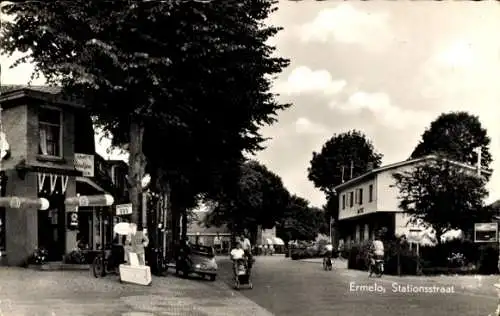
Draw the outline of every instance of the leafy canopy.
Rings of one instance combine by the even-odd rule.
[[[36,73],[43,73],[51,83],[61,83],[68,93],[84,98],[89,108],[106,130],[112,133],[116,142],[127,143],[129,118],[137,117],[147,122],[159,122],[187,129],[186,134],[196,126],[201,130],[215,129],[221,139],[241,139],[253,142],[247,150],[256,150],[262,138],[258,132],[259,125],[274,123],[273,114],[289,105],[277,104],[270,92],[270,75],[278,73],[288,64],[288,60],[271,56],[275,48],[268,45],[267,40],[278,32],[279,28],[264,25],[264,21],[274,9],[274,1],[213,1],[205,3],[179,1],[163,2],[89,1],[71,1],[10,3],[2,7],[3,12],[15,16],[14,22],[3,23],[1,46],[2,51],[11,54],[17,50],[27,54],[14,65],[30,60],[34,63]]]
[[[71,1],[10,3],[2,7],[3,12],[14,16],[14,22],[4,22],[0,46],[3,52],[11,54],[17,50],[27,54],[14,65],[30,60],[35,64],[35,74],[42,73],[51,83],[61,84],[68,95],[83,99],[98,125],[111,134],[115,145],[128,143],[132,136],[129,128],[132,121],[139,122],[145,127],[144,150],[151,171],[162,170],[160,180],[169,179],[182,197],[182,205],[194,205],[196,194],[210,191],[215,185],[226,185],[234,180],[234,171],[239,165],[244,151],[254,152],[263,148],[261,144],[264,139],[258,131],[261,126],[274,123],[276,112],[287,108],[289,104],[278,104],[270,90],[271,78],[289,64],[287,59],[272,56],[275,49],[267,43],[280,29],[263,23],[274,10],[275,1],[176,1],[166,2],[86,1]],[[160,147],[167,147],[163,154]]]
[[[219,225],[226,223],[231,223],[236,224],[240,228],[256,228],[258,224],[265,228],[272,228],[283,216],[288,205],[289,198],[289,194],[284,186],[280,177],[267,169],[265,166],[255,161],[250,160],[241,165],[239,181],[232,190],[227,190],[221,191],[219,197],[216,201],[214,209],[208,218],[208,224]]]
[[[281,221],[277,230],[277,235],[285,241],[294,240],[313,240],[317,237],[319,233],[328,233],[329,228],[328,225],[329,221],[326,219],[324,211],[318,208],[311,207],[306,199],[294,195],[291,196],[283,218]]]
[[[452,163],[448,160],[439,158],[434,160],[429,160],[424,163],[417,165],[409,171],[394,173],[395,185],[399,190],[399,207],[410,216],[410,222],[425,225],[434,229],[437,237],[450,230],[467,229],[483,214],[483,201],[488,193],[484,187],[485,179],[476,175],[474,171]]]
[[[369,166],[376,168],[380,166],[383,155],[377,152],[374,148],[370,140],[363,133],[353,130],[346,133],[336,134],[323,145],[322,150],[318,153],[313,151],[313,156],[308,169],[308,179],[313,182],[316,187],[330,195],[333,191],[334,187],[342,183],[342,167],[344,170],[344,180],[349,180],[351,171],[350,169],[352,161],[353,169],[352,177],[356,177],[366,172]]]
[[[475,165],[478,157],[475,148],[480,147],[482,152],[481,163],[483,168],[488,168],[492,161],[492,156],[489,149],[490,139],[487,135],[487,131],[482,126],[478,117],[465,112],[451,112],[442,114],[433,121],[430,126],[424,133],[421,140],[412,153],[410,158],[417,158],[432,154],[437,154],[452,160]]]

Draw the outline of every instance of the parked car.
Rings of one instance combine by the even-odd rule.
[[[207,277],[212,281],[216,281],[218,267],[215,258],[215,253],[212,247],[197,245],[191,245],[186,253],[178,256],[176,263],[176,274],[182,273],[185,278],[190,274],[195,274],[200,276],[204,278]]]

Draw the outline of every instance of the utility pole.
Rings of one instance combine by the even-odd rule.
[[[353,171],[354,167],[353,160],[351,160],[350,163],[350,179],[354,178],[353,177]]]
[[[481,176],[481,166],[482,152],[482,148],[480,147],[478,147],[473,150],[477,153],[477,162],[476,166],[477,168],[477,172],[478,176]]]

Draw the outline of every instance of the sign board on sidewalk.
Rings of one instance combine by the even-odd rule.
[[[496,223],[475,223],[474,228],[474,241],[478,243],[485,242],[497,242],[498,240],[498,224]]]
[[[150,268],[149,266],[142,265],[132,265],[120,264],[119,267],[120,281],[130,283],[141,285],[150,285],[152,282],[152,278]]]
[[[74,165],[76,170],[81,171],[84,177],[94,177],[94,155],[83,154],[79,153],[75,153],[74,156]]]
[[[116,205],[116,214],[117,216],[124,215],[128,215],[132,214],[132,204],[130,203],[126,203],[128,204],[122,204]]]

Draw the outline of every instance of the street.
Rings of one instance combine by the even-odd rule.
[[[337,262],[333,271],[323,271],[319,260],[311,262],[289,260],[281,256],[257,257],[253,273],[254,289],[232,290],[231,262],[227,258],[218,257],[220,272],[218,280],[214,282],[194,278],[183,279],[170,274],[166,277],[154,277],[152,286],[141,286],[119,283],[117,275],[98,279],[92,277],[88,271],[37,271],[26,269],[1,267],[0,272],[0,316],[54,316],[65,315],[152,316],[156,315],[237,316],[292,316],[323,315],[356,316],[360,315],[387,316],[407,315],[414,316],[438,316],[442,315],[485,316],[494,311],[496,304],[496,295],[493,285],[499,276],[486,276],[478,279],[472,276],[448,277],[406,277],[384,276],[380,279],[369,279],[365,272],[347,270]],[[393,282],[398,282],[404,289],[407,285],[443,289],[453,289],[454,293],[413,294],[392,292]],[[385,289],[385,293],[368,293],[373,290]]]
[[[242,294],[277,316],[332,315],[346,316],[351,315],[395,316],[400,315],[425,315],[429,316],[450,315],[476,316],[487,315],[496,309],[496,294],[491,284],[478,284],[479,281],[469,277],[446,278],[436,277],[445,280],[440,283],[429,277],[424,279],[416,277],[400,278],[392,276],[384,276],[380,279],[373,278],[369,279],[367,273],[338,268],[333,271],[322,271],[322,264],[309,262],[293,261],[282,256],[256,257],[256,262],[253,274],[253,290],[241,290]],[[413,294],[405,293],[393,293],[392,288],[393,282],[398,282],[402,287],[411,286],[434,286],[445,289],[453,286],[454,293]],[[221,258],[220,265],[222,270],[221,277],[230,286],[231,278],[229,272],[230,262]],[[378,289],[384,288],[386,293],[369,293],[365,290],[356,290],[355,285],[367,285],[375,283]],[[350,282],[355,282],[354,286],[350,289]]]

